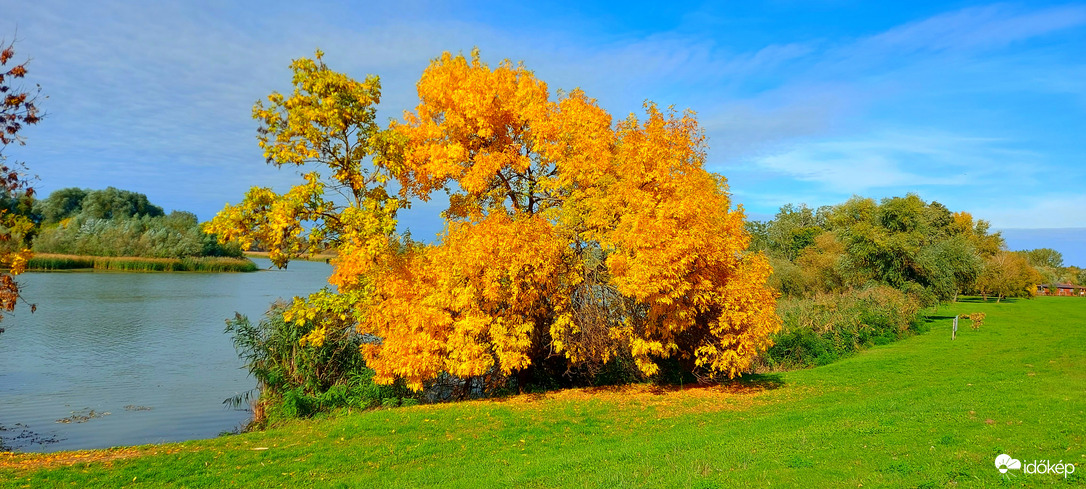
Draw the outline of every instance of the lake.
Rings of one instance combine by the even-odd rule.
[[[251,417],[249,410],[229,408],[221,401],[256,387],[224,331],[225,321],[237,311],[257,321],[275,299],[305,295],[326,286],[332,268],[323,262],[292,262],[286,270],[271,270],[249,273],[109,273],[77,272],[27,273],[19,276],[25,300],[38,306],[34,314],[23,304],[0,323],[7,331],[0,336],[0,450],[48,452],[209,438],[241,428]],[[267,259],[253,259],[261,268],[271,266]]]

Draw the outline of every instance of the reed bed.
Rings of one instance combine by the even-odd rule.
[[[255,263],[245,258],[205,257],[164,258],[124,257],[99,257],[75,255],[47,254],[36,254],[28,263],[28,270],[37,271],[44,271],[90,269],[106,271],[151,272],[251,272],[259,270]]]

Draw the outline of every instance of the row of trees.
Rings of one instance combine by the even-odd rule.
[[[1059,251],[1048,248],[1040,248],[1024,251],[1025,258],[1040,274],[1042,283],[1052,286],[1059,284],[1086,285],[1086,270],[1077,266],[1065,266],[1062,255]]]
[[[827,292],[834,293],[872,283],[885,284],[914,296],[923,305],[929,306],[953,300],[962,292],[998,297],[1030,297],[1041,278],[1029,261],[1028,253],[1007,251],[1000,233],[992,233],[986,220],[976,220],[967,212],[952,212],[938,202],[927,202],[911,194],[904,197],[885,198],[880,203],[868,198],[855,197],[841,204],[814,209],[790,204],[782,207],[773,220],[747,224],[752,236],[752,249],[766,251],[775,270],[773,284],[786,295],[804,297]]]
[[[167,215],[162,208],[151,203],[144,194],[109,187],[103,190],[68,188],[58,190],[41,200],[21,196],[0,198],[0,207],[32,224],[22,230],[35,252],[98,256],[115,256],[169,258],[212,256],[240,257],[243,253],[238,245],[221,245],[215,236],[204,233],[194,214],[183,211],[174,211]]]
[[[58,224],[65,220],[78,217],[85,219],[123,219],[137,217],[158,217],[166,215],[161,207],[151,204],[145,194],[109,187],[103,190],[91,190],[72,187],[54,191],[46,199],[34,201],[31,207],[30,217],[39,224],[47,226]]]
[[[792,368],[828,363],[870,345],[885,343],[926,329],[923,309],[956,299],[963,293],[997,297],[1031,297],[1042,277],[1030,263],[1031,257],[1049,256],[1042,252],[1009,252],[1000,234],[991,231],[988,223],[965,212],[952,212],[938,202],[928,202],[912,194],[880,200],[855,197],[841,204],[812,209],[804,205],[784,205],[772,220],[746,224],[752,236],[751,249],[766,252],[774,270],[770,283],[784,295],[777,309],[784,325],[757,367],[767,369]]]

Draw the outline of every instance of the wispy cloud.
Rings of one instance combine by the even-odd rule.
[[[714,159],[719,163],[760,153],[786,151],[790,145],[805,145],[813,134],[840,139],[840,133],[871,130],[855,123],[879,116],[870,111],[911,103],[969,93],[1045,90],[1086,96],[1081,76],[1086,65],[1080,58],[1075,64],[1039,59],[1034,52],[1024,60],[1012,53],[977,55],[978,51],[997,51],[1007,45],[1086,24],[1086,6],[1069,6],[1030,11],[1000,5],[964,9],[903,25],[875,35],[849,41],[796,43],[780,51],[791,54],[778,63],[760,64],[729,63],[733,66],[749,66],[751,70],[728,70],[729,77],[764,77],[777,66],[781,69],[779,84],[753,91],[731,90],[724,99],[699,111],[709,116],[705,126],[713,138],[714,147],[726,149]],[[937,128],[946,122],[933,118],[923,124]],[[949,107],[960,105],[956,101],[942,100]],[[732,81],[728,87],[742,86],[742,81]]]
[[[754,163],[760,167],[787,177],[820,184],[827,190],[839,193],[862,193],[873,189],[933,186],[984,186],[1012,175],[1017,176],[1016,184],[1035,177],[1042,169],[1037,167],[1038,155],[1029,151],[1005,147],[1003,141],[938,133],[911,133],[904,131],[884,131],[861,138],[817,141],[799,145],[791,151],[755,159]]]
[[[997,4],[962,9],[903,25],[863,40],[854,47],[855,52],[871,51],[879,53],[909,54],[937,52],[952,52],[1002,48],[1011,43],[1086,24],[1086,7],[1079,5],[1058,6],[1035,10],[1027,10],[1004,4]]]

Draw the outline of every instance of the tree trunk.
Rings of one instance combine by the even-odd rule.
[[[526,394],[526,387],[530,380],[532,376],[531,370],[534,365],[530,365],[530,366],[520,370],[516,373],[518,392],[520,394]]]

